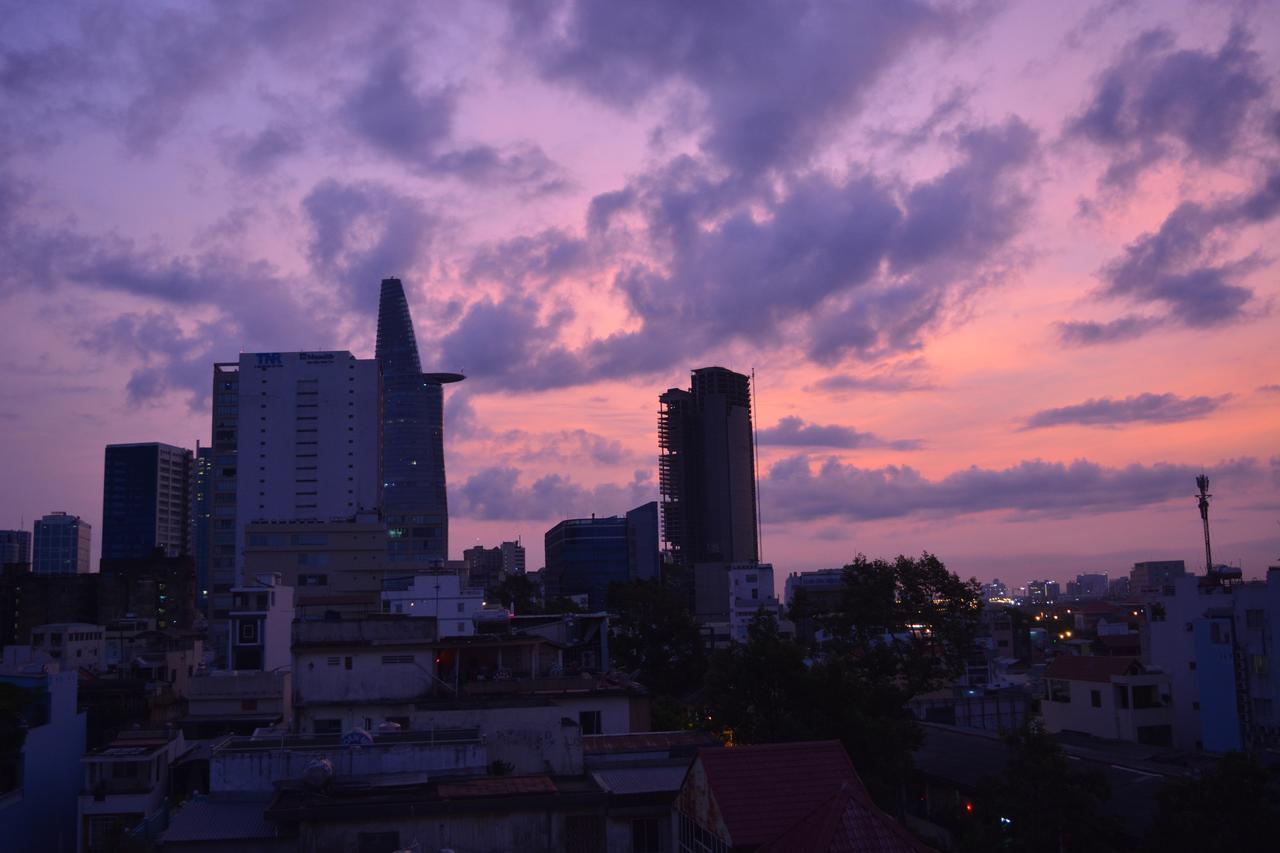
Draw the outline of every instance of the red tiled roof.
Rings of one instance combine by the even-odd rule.
[[[498,796],[506,796],[524,794],[556,793],[557,789],[553,781],[548,776],[518,776],[478,779],[449,783],[442,783],[437,786],[438,795],[443,799]]]
[[[846,785],[867,796],[843,747],[837,740],[763,745],[699,750],[697,760],[702,763],[707,782],[734,846],[763,844],[771,841],[811,813],[817,805],[830,798]]]
[[[846,785],[798,823],[762,849],[762,853],[924,853],[930,849],[916,839],[905,829],[876,807],[863,790]]]
[[[1114,676],[1122,676],[1140,671],[1141,666],[1136,658],[1124,656],[1077,656],[1065,655],[1054,659],[1047,667],[1044,677],[1057,679],[1106,683]]]

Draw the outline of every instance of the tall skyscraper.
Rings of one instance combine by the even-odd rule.
[[[759,559],[754,454],[749,377],[716,366],[693,370],[691,390],[671,389],[660,395],[659,434],[659,477],[663,541],[673,564],[689,568],[699,563],[749,563]]]
[[[519,540],[515,541],[503,541],[500,546],[502,554],[502,567],[504,575],[524,575],[526,571],[526,558],[525,549]]]
[[[380,441],[381,387],[377,362],[344,352],[242,353],[239,366],[239,439],[236,482],[236,556],[243,566],[244,526],[254,521],[349,518],[361,511],[376,510],[381,500]]]
[[[207,611],[209,588],[213,522],[212,516],[214,459],[212,447],[201,447],[198,442],[192,465],[192,482],[190,498],[193,538],[193,552],[196,568],[196,602],[200,611]]]
[[[31,560],[31,533],[24,530],[0,530],[0,566],[11,564],[29,564]]]
[[[400,279],[389,278],[381,282],[375,359],[381,364],[384,392],[382,432],[383,510],[388,529],[389,558],[394,562],[425,562],[439,564],[448,558],[448,517],[443,438],[443,385],[464,379],[460,373],[422,373],[411,315]]]
[[[230,610],[232,603],[232,589],[237,583],[237,497],[240,411],[239,389],[240,385],[239,362],[213,364],[212,413],[211,431],[213,458],[210,476],[212,487],[211,526],[209,541],[208,586],[209,646],[216,650],[227,648]]]
[[[34,525],[32,571],[38,574],[85,574],[90,572],[91,525],[77,516],[61,512],[53,512],[36,521]]]
[[[150,557],[159,548],[167,558],[191,554],[191,509],[190,498],[192,451],[162,443],[111,444],[105,448],[102,553],[103,560],[136,559]]]

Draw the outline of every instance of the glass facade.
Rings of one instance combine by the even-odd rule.
[[[383,513],[390,530],[389,557],[394,562],[439,562],[448,558],[448,519],[443,440],[443,384],[463,378],[452,374],[423,374],[410,312],[401,281],[388,278],[381,283],[377,334],[376,357],[382,368],[383,390]]]
[[[38,574],[89,573],[91,526],[78,517],[61,512],[56,512],[45,516],[34,524],[32,570]]]

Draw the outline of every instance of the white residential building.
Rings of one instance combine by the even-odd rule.
[[[378,362],[341,352],[253,353],[240,355],[238,379],[238,452],[236,480],[236,542],[237,576],[243,578],[245,525],[254,521],[345,518],[379,506],[381,493],[381,377]]]
[[[730,564],[728,571],[730,637],[743,644],[747,641],[748,627],[753,618],[762,609],[776,620],[779,615],[779,603],[775,595],[773,565],[765,563],[755,564]]]
[[[291,626],[294,616],[294,589],[281,583],[281,577],[277,574],[258,575],[253,584],[233,588],[230,616],[232,628],[227,659],[232,670],[250,670],[273,671],[288,667],[291,662]]]
[[[432,617],[437,620],[439,637],[475,635],[475,617],[481,614],[486,604],[484,589],[463,587],[461,574],[455,573],[432,573],[400,578],[386,578],[382,595],[382,609],[384,613],[403,614],[415,617]]]
[[[1047,731],[1053,732],[1069,731],[1085,733],[1101,738],[1161,746],[1173,746],[1173,713],[1170,676],[1162,671],[1145,668],[1136,658],[1122,657],[1064,655],[1053,660],[1045,670],[1046,694],[1041,709]]]

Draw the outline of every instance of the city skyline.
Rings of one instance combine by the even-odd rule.
[[[1280,23],[1262,7],[1099,2],[1069,14],[1028,3],[958,8],[899,3],[874,21],[856,7],[761,4],[734,27],[695,9],[618,21],[569,4],[558,19],[483,5],[427,17],[408,5],[355,24],[321,4],[289,17],[204,7],[180,28],[169,11],[140,12],[115,31],[86,6],[78,16],[22,7],[0,40],[4,142],[0,144],[1,472],[19,489],[0,489],[0,528],[62,509],[101,529],[103,446],[131,442],[210,445],[210,367],[239,353],[344,350],[373,358],[379,280],[402,278],[425,363],[469,377],[445,401],[452,553],[522,537],[537,569],[543,533],[562,518],[617,514],[658,497],[656,396],[709,364],[756,375],[762,558],[787,573],[930,549],[959,574],[1017,584],[1169,558],[1200,565],[1193,477],[1205,469],[1214,480],[1214,556],[1256,578],[1278,554],[1280,364],[1272,338],[1277,282],[1269,247],[1280,213],[1276,71],[1280,64]],[[674,20],[719,62],[705,62],[661,28]]]

